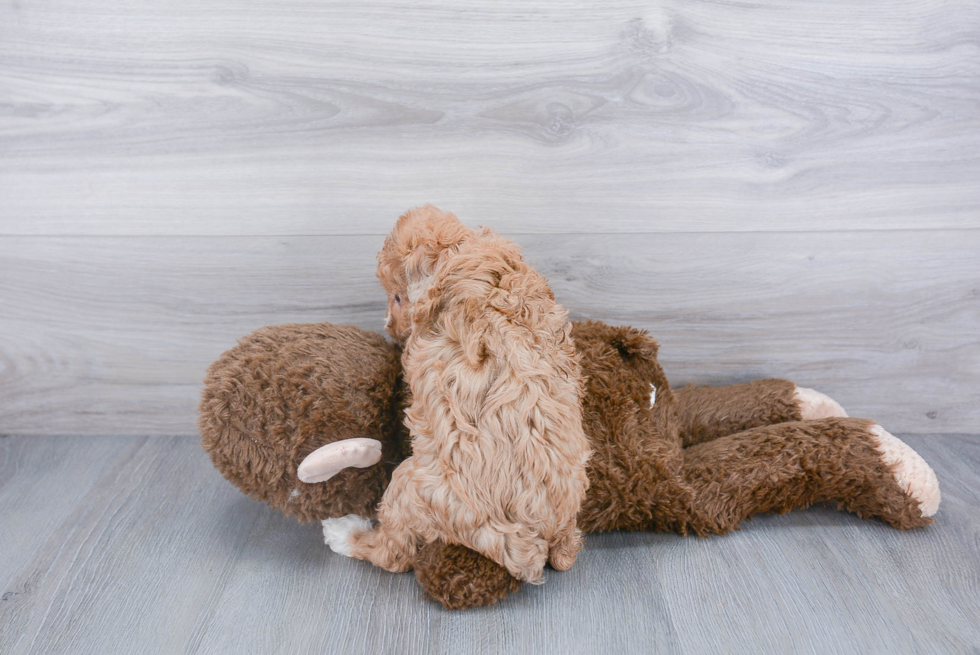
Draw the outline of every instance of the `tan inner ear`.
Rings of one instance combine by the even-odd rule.
[[[382,453],[382,445],[380,441],[368,438],[353,438],[330,443],[310,453],[297,468],[297,475],[301,481],[307,483],[316,483],[328,480],[342,470],[349,467],[366,468],[380,461]]]

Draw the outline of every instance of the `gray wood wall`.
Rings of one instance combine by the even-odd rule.
[[[267,323],[329,321],[380,329],[385,308],[372,269],[383,235],[404,208],[429,201],[454,211],[468,223],[489,225],[520,242],[572,314],[647,327],[662,343],[662,358],[673,382],[720,383],[780,375],[829,392],[855,415],[871,416],[895,432],[980,432],[980,5],[970,0],[778,2],[509,1],[465,4],[440,0],[416,5],[374,1],[21,1],[0,6],[0,432],[26,434],[194,434],[195,407],[205,367],[239,336]]]

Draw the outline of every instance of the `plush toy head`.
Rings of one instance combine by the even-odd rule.
[[[209,453],[216,468],[243,492],[305,522],[353,514],[372,517],[396,465],[405,458],[409,440],[401,421],[403,399],[400,352],[380,334],[353,327],[325,324],[285,325],[263,328],[246,337],[209,367],[198,420],[204,449]],[[324,484],[305,484],[299,478],[298,467],[309,454],[323,446],[372,443],[380,442],[380,454],[370,466],[344,468]]]

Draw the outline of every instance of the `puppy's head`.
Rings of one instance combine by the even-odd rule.
[[[473,232],[451,214],[429,205],[407,211],[399,218],[394,228],[386,238],[382,249],[379,253],[377,275],[388,295],[388,312],[385,326],[392,338],[403,344],[411,332],[411,315],[414,304],[426,293],[438,268]]]

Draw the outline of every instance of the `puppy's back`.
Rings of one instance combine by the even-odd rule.
[[[405,370],[415,399],[407,415],[412,432],[427,436],[413,442],[415,457],[441,475],[474,519],[496,525],[503,532],[523,529],[540,534],[546,541],[576,516],[588,483],[584,472],[590,449],[581,424],[581,376],[565,310],[557,304],[545,279],[522,260],[519,247],[484,228],[460,246],[455,254],[444,262],[425,297],[416,303],[412,335],[406,347]]]

